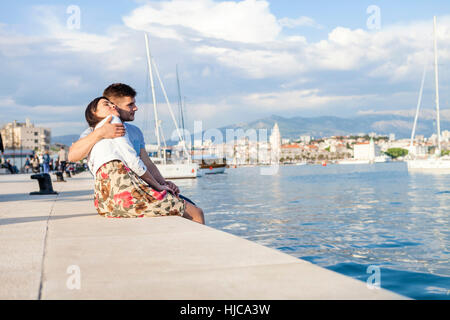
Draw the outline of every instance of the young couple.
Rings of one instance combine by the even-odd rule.
[[[204,215],[202,210],[182,197],[179,189],[173,182],[165,180],[146,152],[143,134],[139,128],[128,123],[134,120],[135,113],[138,109],[135,103],[136,91],[126,84],[113,84],[104,90],[103,96],[95,99],[87,106],[85,113],[86,120],[89,126],[82,134],[79,140],[72,145],[69,151],[68,158],[69,162],[76,162],[88,157],[88,165],[95,178],[95,193],[94,204],[99,214],[108,217],[122,217],[126,218],[168,216],[174,215],[181,216],[199,223],[204,224]]]

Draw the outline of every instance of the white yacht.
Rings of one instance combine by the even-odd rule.
[[[185,139],[181,133],[176,120],[163,83],[162,81],[156,64],[150,53],[149,42],[147,34],[145,34],[145,38],[149,75],[151,87],[155,122],[155,131],[157,139],[156,157],[151,158],[164,178],[169,179],[173,179],[196,178],[198,175],[199,165],[192,162],[191,156],[186,147]],[[153,68],[154,68],[162,90],[171,116],[176,128],[178,136],[180,140],[185,158],[183,160],[171,163],[168,162],[166,156],[166,151],[167,147],[161,148],[161,135],[165,143],[164,135],[162,133],[161,122],[158,118],[155,89],[153,75]]]
[[[435,75],[436,103],[436,112],[437,134],[437,149],[435,155],[424,159],[420,159],[416,158],[412,151],[414,150],[414,140],[418,117],[422,99],[424,84],[425,83],[426,65],[424,69],[415,118],[411,138],[409,159],[407,161],[408,171],[413,172],[435,173],[440,174],[450,174],[450,157],[441,157],[441,140],[440,117],[439,94],[439,80],[438,65],[437,42],[437,28],[436,17],[434,17],[434,65]]]

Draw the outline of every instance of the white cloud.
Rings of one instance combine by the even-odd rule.
[[[210,0],[173,0],[147,4],[136,9],[123,19],[127,26],[134,29],[147,31],[158,37],[174,39],[181,39],[198,37],[219,39],[228,41],[248,43],[262,43],[275,40],[282,30],[276,18],[269,10],[269,2],[262,0],[245,0],[237,2],[230,1],[218,2]]]
[[[354,107],[359,105],[357,104],[371,96],[367,95],[353,95],[349,96],[341,95],[328,95],[322,92],[318,89],[311,89],[307,90],[295,90],[276,92],[253,93],[246,96],[242,99],[246,104],[269,110],[285,111],[295,109],[299,110],[304,109],[318,109],[327,106],[331,103],[338,105],[346,104],[348,107],[352,106]]]
[[[311,27],[319,29],[323,29],[324,27],[316,22],[315,21],[315,20],[309,17],[303,16],[300,17],[296,19],[287,18],[283,18],[278,20],[280,25],[283,27],[289,28],[304,27]]]
[[[225,66],[241,70],[246,75],[252,78],[265,78],[277,76],[283,76],[297,74],[305,69],[302,63],[296,59],[294,55],[288,52],[259,49],[257,50],[246,49],[242,50],[229,48],[206,46],[200,46],[193,51],[197,54],[210,56],[216,58],[218,62]]]

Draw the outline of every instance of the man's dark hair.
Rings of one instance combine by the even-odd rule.
[[[118,98],[123,97],[130,97],[134,98],[137,94],[135,90],[131,87],[125,84],[119,83],[114,83],[107,87],[104,91],[103,96],[104,96],[110,99],[114,97]]]

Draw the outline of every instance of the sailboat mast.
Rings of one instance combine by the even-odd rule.
[[[426,71],[427,66],[425,65],[423,73],[421,85],[418,102],[417,105],[415,118],[412,132],[411,136],[410,147],[410,156],[413,150],[415,134],[417,126],[418,118],[422,100],[423,95],[424,83],[425,83]]]
[[[185,154],[187,154],[189,163],[191,163],[192,159],[190,154],[187,150],[185,141],[181,134],[175,117],[169,100],[163,83],[160,76],[157,65],[156,64],[154,60],[152,61],[154,66],[156,75],[162,90],[171,116],[177,132],[179,138],[182,143]]]
[[[438,64],[437,43],[437,20],[435,15],[434,17],[434,46],[435,68],[435,74],[436,96],[436,107],[437,119],[436,117],[437,123],[437,131],[438,147],[439,155],[441,152],[441,141],[440,120],[440,116],[439,95],[439,83]]]
[[[182,128],[183,132],[183,136],[184,138],[185,127],[184,120],[183,105],[181,95],[181,90],[179,78],[178,65],[176,65],[176,70],[177,82],[178,92],[179,104],[180,118],[181,122],[180,123],[180,127]]]
[[[148,42],[148,37],[146,33],[145,34],[145,41],[146,45],[147,59],[149,70],[149,74],[152,92],[153,105],[154,109],[155,123],[155,131],[157,139],[158,149],[157,153],[157,157],[159,157],[160,153],[160,149],[161,145],[159,129],[159,121],[157,111],[155,89],[153,77],[151,58],[151,56]]]

